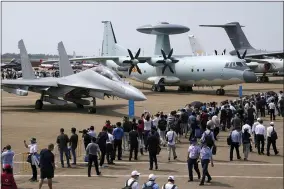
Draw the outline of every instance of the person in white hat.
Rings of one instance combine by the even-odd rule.
[[[278,139],[277,132],[275,130],[274,126],[274,122],[271,122],[269,127],[267,127],[267,136],[266,134],[267,138],[267,156],[270,156],[270,149],[271,143],[273,148],[275,155],[277,155],[279,153],[276,147],[276,140]]]
[[[251,130],[253,137],[254,135],[254,140],[255,148],[257,148],[256,140],[255,127],[261,123],[258,122],[262,119],[260,118],[261,117],[257,118],[257,120],[253,125]]]
[[[167,183],[163,185],[162,189],[178,189],[178,187],[173,183],[175,183],[175,179],[174,176],[169,176],[168,178],[168,182]]]
[[[132,170],[131,177],[131,178],[126,181],[124,189],[140,189],[139,183],[138,182],[140,174],[138,171],[134,170],[133,172]]]
[[[153,174],[151,174],[150,173],[148,182],[144,183],[142,187],[142,189],[159,189],[159,186],[156,182],[155,184],[156,176]]]

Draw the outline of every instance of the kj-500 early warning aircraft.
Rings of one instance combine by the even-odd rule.
[[[256,82],[256,75],[246,66],[245,61],[233,56],[206,56],[202,57],[180,56],[173,56],[173,49],[170,49],[169,38],[168,34],[178,34],[180,29],[182,32],[190,30],[182,26],[169,24],[164,22],[156,26],[147,25],[147,27],[140,27],[139,30],[145,33],[157,34],[155,53],[157,55],[139,57],[140,53],[140,48],[134,56],[131,51],[120,46],[117,42],[112,25],[110,21],[103,21],[104,25],[104,34],[102,54],[104,56],[98,57],[89,57],[70,59],[71,61],[76,60],[93,60],[101,63],[127,77],[129,77],[143,83],[153,84],[152,90],[161,92],[165,91],[165,86],[179,86],[179,91],[191,91],[193,86],[221,86],[221,89],[217,89],[216,94],[219,95],[224,95],[226,91],[222,88],[227,85],[238,84],[246,82]],[[158,55],[157,47],[162,47],[161,51],[161,55]],[[234,67],[227,66],[232,62],[236,63]],[[163,49],[166,49],[166,53]]]
[[[231,42],[235,49],[229,53],[232,55],[237,55],[244,54],[242,55],[247,61],[247,63],[251,63],[250,67],[257,73],[263,73],[263,76],[262,76],[258,79],[263,82],[268,82],[269,80],[267,76],[266,75],[267,72],[283,72],[283,63],[284,53],[283,49],[278,51],[267,51],[255,49],[255,48],[251,46],[251,45],[247,39],[241,27],[245,27],[239,24],[239,22],[233,22],[222,25],[199,25],[202,27],[215,27],[224,28]]]
[[[72,69],[66,52],[62,42],[58,43],[59,61],[60,78],[54,78],[52,77],[36,79],[24,44],[23,40],[19,40],[18,46],[20,50],[23,78],[15,80],[2,80],[2,87],[4,91],[21,96],[27,96],[29,91],[40,93],[41,95],[40,99],[36,101],[35,106],[36,109],[42,109],[43,105],[43,101],[59,105],[66,105],[68,101],[76,104],[78,108],[83,108],[83,105],[89,105],[90,101],[83,98],[93,97],[93,107],[89,108],[89,113],[96,113],[96,98],[104,99],[105,95],[117,96],[117,97],[129,100],[140,101],[146,100],[144,94],[137,89],[121,79],[115,72],[103,66],[100,66],[74,74]]]

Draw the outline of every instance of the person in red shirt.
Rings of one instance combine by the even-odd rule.
[[[18,189],[17,185],[16,184],[12,173],[12,169],[10,165],[6,164],[4,167],[3,172],[1,175],[1,189]]]

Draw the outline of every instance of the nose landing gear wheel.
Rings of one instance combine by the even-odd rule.
[[[217,89],[216,91],[216,95],[222,96],[225,95],[225,90],[223,89]]]
[[[157,89],[156,85],[152,85],[151,91],[152,90],[153,91],[157,91]]]
[[[79,109],[83,109],[85,107],[81,104],[76,104],[77,108]]]
[[[165,86],[156,85],[158,86],[156,87],[158,92],[164,92],[165,90]]]
[[[37,100],[35,104],[35,109],[40,110],[42,109],[43,105],[43,104],[42,100]]]
[[[93,114],[97,113],[96,112],[96,108],[91,107],[88,109],[88,113]]]

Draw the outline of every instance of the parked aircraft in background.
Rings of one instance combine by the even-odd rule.
[[[40,93],[41,97],[36,101],[35,106],[36,109],[43,109],[43,101],[59,105],[66,105],[68,101],[76,104],[78,108],[83,108],[84,105],[89,105],[90,101],[83,98],[93,97],[93,107],[89,108],[90,113],[96,113],[96,98],[104,99],[105,95],[110,95],[129,100],[141,101],[146,100],[146,98],[143,93],[123,80],[113,71],[103,66],[100,66],[74,74],[72,69],[66,52],[62,42],[58,43],[60,78],[49,77],[36,79],[23,41],[21,39],[18,44],[20,50],[23,78],[14,80],[2,80],[2,87],[4,91],[21,96],[27,96],[29,91]]]
[[[251,46],[244,33],[241,27],[245,27],[239,24],[239,22],[233,22],[222,25],[199,25],[202,27],[217,27],[224,28],[231,42],[235,49],[235,50],[230,52],[231,55],[245,54],[245,58],[252,58],[253,63],[259,63],[259,64],[256,68],[256,72],[260,72],[263,73],[263,76],[259,78],[260,81],[267,82],[269,81],[268,76],[267,78],[266,73],[270,72],[274,72],[276,70],[280,70],[278,71],[283,72],[283,61],[284,53],[283,49],[278,51],[270,51],[258,50]],[[261,59],[266,59],[263,61],[259,60]],[[268,59],[271,58],[272,56],[272,59]]]

